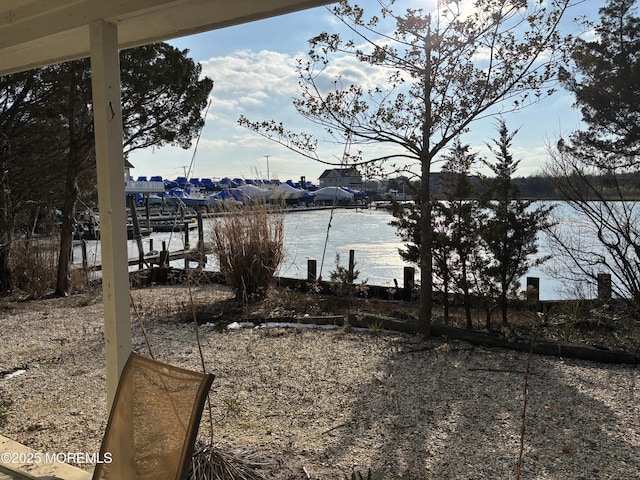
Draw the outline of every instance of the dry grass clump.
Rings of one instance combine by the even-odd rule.
[[[257,470],[269,465],[265,461],[258,459],[255,455],[250,452],[241,452],[240,456],[212,446],[205,442],[199,440],[196,444],[187,480],[266,480],[266,477]]]
[[[11,271],[14,287],[26,293],[29,298],[43,298],[55,284],[58,260],[59,238],[53,236],[45,238],[30,239],[24,238],[13,242],[10,260]]]
[[[211,233],[212,250],[218,258],[220,271],[223,275],[227,284],[235,291],[237,300],[245,301],[257,294],[263,293],[273,282],[275,273],[283,258],[284,220],[283,213],[271,212],[266,204],[236,206],[232,205],[227,207],[226,214],[219,218]]]
[[[59,234],[43,237],[21,238],[13,241],[11,250],[10,261],[13,289],[18,293],[30,299],[40,299],[51,293],[56,284],[60,243]],[[71,288],[73,292],[87,292],[92,286],[86,270],[71,267]]]

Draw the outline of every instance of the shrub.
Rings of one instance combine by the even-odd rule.
[[[59,239],[54,236],[48,237],[27,239],[25,238],[14,241],[12,248],[10,262],[14,287],[23,291],[31,298],[43,298],[55,284],[59,243]]]
[[[275,274],[283,258],[284,214],[280,212],[272,213],[266,204],[229,206],[214,226],[211,236],[213,253],[218,257],[220,271],[228,285],[235,290],[237,300],[245,301],[256,295],[263,295],[273,282]]]
[[[366,293],[368,287],[366,286],[367,280],[362,281],[360,284],[354,284],[355,280],[359,279],[360,271],[354,268],[357,262],[354,263],[352,271],[342,265],[341,262],[340,254],[336,253],[335,259],[336,269],[330,272],[330,279],[331,281],[330,288],[333,293],[341,297],[354,297]]]

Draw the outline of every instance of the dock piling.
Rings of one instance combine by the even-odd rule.
[[[535,303],[539,302],[540,278],[538,277],[526,277],[526,298],[529,303]]]
[[[612,285],[611,274],[601,273],[597,275],[597,290],[598,300],[604,301],[612,299]]]
[[[206,262],[204,240],[204,235],[203,216],[201,211],[197,211],[197,217],[198,239],[197,249],[199,253],[199,259],[198,264],[200,269],[204,269]]]
[[[307,280],[310,281],[316,281],[317,275],[317,261],[313,259],[308,259],[307,262]]]
[[[161,268],[168,268],[169,264],[169,253],[167,250],[165,241],[163,241],[162,244],[162,249],[159,255],[159,264]]]
[[[404,273],[403,294],[402,296],[404,301],[410,301],[412,296],[412,292],[415,284],[415,267],[404,267]]]
[[[184,247],[185,251],[190,249],[189,230],[189,222],[184,222]]]
[[[87,247],[87,243],[85,239],[81,240],[82,262],[84,272],[88,271]]]
[[[350,249],[349,252],[348,276],[348,281],[349,283],[353,283],[354,279],[355,259],[355,251],[352,249]]]
[[[137,215],[136,201],[134,195],[129,195],[128,198],[129,205],[134,235],[138,249],[139,264],[138,265],[139,270],[142,270],[144,267],[144,255],[141,232]]]

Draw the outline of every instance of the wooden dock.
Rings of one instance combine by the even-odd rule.
[[[189,258],[192,261],[197,261],[200,259],[201,253],[196,249],[183,250],[178,250],[167,252],[168,262]],[[160,258],[161,252],[148,254],[143,257],[143,261],[150,265],[160,265]],[[88,265],[87,269],[91,271],[102,271],[102,262],[97,262]],[[140,261],[140,257],[130,257],[127,261],[129,266],[139,265]]]

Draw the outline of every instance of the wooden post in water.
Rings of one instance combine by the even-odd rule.
[[[410,301],[412,297],[412,293],[415,283],[415,267],[404,267],[403,297],[403,300]]]
[[[526,298],[529,303],[535,303],[539,302],[540,277],[526,277]]]
[[[169,253],[166,248],[166,242],[162,240],[162,249],[159,255],[159,264],[161,268],[168,268],[169,264]]]
[[[349,254],[348,275],[348,281],[349,283],[353,283],[354,279],[355,259],[355,254],[354,250],[349,250]]]
[[[317,275],[317,261],[312,259],[308,259],[307,264],[308,269],[307,280],[310,281],[316,281]]]
[[[189,249],[190,251],[189,229],[189,223],[185,221],[184,224],[184,239],[185,261],[185,269],[189,269],[189,259],[187,254],[186,254]]]
[[[598,300],[605,301],[611,299],[612,295],[612,287],[611,274],[602,273],[597,275],[597,288]]]
[[[149,193],[145,194],[145,212],[147,219],[147,229],[151,229],[150,207],[149,202]]]
[[[197,213],[197,218],[198,238],[197,249],[199,253],[198,264],[200,269],[203,269],[205,265],[205,259],[204,236],[203,219],[202,212],[199,210]]]
[[[184,247],[185,251],[190,249],[189,230],[189,223],[185,221],[184,224]]]
[[[87,244],[85,239],[81,240],[82,262],[84,272],[88,271],[87,249]]]
[[[159,267],[158,269],[154,271],[153,277],[155,282],[162,283],[166,283],[168,279],[169,265],[169,252],[167,251],[166,242],[162,240],[162,249],[159,253],[158,263]]]
[[[131,216],[133,227],[134,236],[138,249],[139,266],[139,270],[142,270],[144,266],[144,252],[141,233],[137,215],[137,212],[135,198],[133,195],[129,195],[128,197]]]

